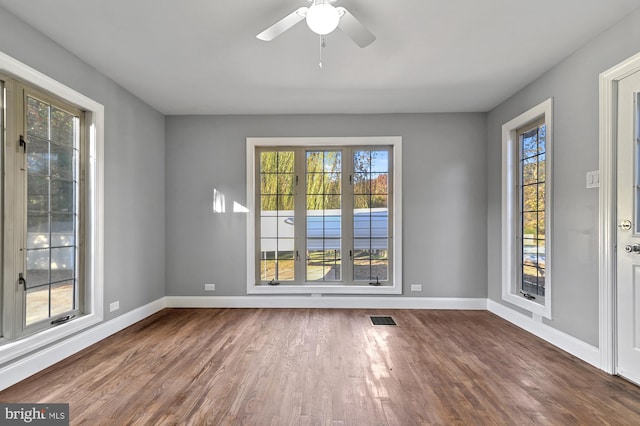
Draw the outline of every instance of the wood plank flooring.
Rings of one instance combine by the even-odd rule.
[[[276,309],[166,309],[0,393],[1,402],[69,402],[71,424],[108,425],[467,425],[503,424],[507,425],[640,424],[640,388],[602,372],[485,311]],[[391,315],[398,326],[372,326],[369,315]]]

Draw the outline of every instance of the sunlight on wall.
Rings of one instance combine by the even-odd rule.
[[[220,191],[215,188],[213,190],[213,213],[221,214],[226,212],[226,198],[224,194]],[[249,209],[236,201],[233,201],[233,206],[232,213],[248,213]]]
[[[233,207],[233,212],[236,213],[245,213],[249,212],[248,208],[242,205],[235,201],[234,200]]]
[[[221,192],[214,188],[213,193],[213,212],[216,213],[225,213],[226,209],[225,200],[225,196]]]

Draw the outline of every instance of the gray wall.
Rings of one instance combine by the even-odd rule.
[[[229,212],[234,200],[246,206],[246,137],[305,136],[375,136],[398,135],[403,137],[403,278],[405,295],[429,297],[486,297],[486,207],[485,114],[417,114],[409,115],[179,116],[166,117],[166,134],[167,295],[246,295],[246,214]],[[226,214],[213,214],[212,209],[212,194],[214,187],[226,196],[227,210]],[[423,283],[423,292],[409,293],[409,284]],[[215,293],[204,293],[204,282],[217,284]]]
[[[636,11],[624,20],[586,45],[534,82],[488,113],[487,123],[488,253],[488,282],[489,298],[501,304],[501,229],[500,225],[501,197],[501,125],[549,97],[554,97],[554,199],[553,222],[552,321],[544,321],[554,327],[598,347],[598,189],[586,189],[585,175],[587,171],[599,169],[599,147],[599,74],[640,51],[640,11]]]
[[[165,249],[164,190],[164,117],[159,113],[71,54],[0,7],[0,51],[5,53],[89,97],[103,104],[105,108],[105,152],[105,313],[107,320],[162,297],[165,293],[165,273],[164,269]],[[120,300],[120,311],[108,313],[108,303]]]

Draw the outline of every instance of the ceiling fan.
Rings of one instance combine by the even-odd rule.
[[[270,41],[292,27],[296,24],[305,19],[308,26],[313,32],[322,36],[330,33],[338,27],[351,38],[356,44],[362,48],[368,46],[377,38],[353,16],[348,10],[343,7],[334,7],[333,4],[338,0],[308,0],[309,7],[301,7],[294,11],[260,33],[256,37],[261,40],[266,41]]]

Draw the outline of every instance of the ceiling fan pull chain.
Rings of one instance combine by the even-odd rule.
[[[322,57],[322,53],[323,49],[326,45],[325,41],[323,36],[319,36],[320,45],[319,46],[319,68],[321,69],[323,68]]]

